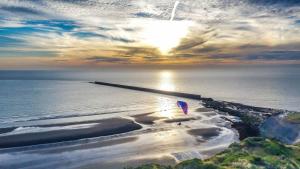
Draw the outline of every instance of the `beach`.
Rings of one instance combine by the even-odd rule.
[[[290,88],[286,90],[285,86],[279,87],[275,98],[274,93],[269,94],[261,84],[270,83],[279,86],[277,74],[271,75],[275,79],[267,80],[262,80],[261,76],[253,78],[251,82],[247,80],[240,83],[242,79],[231,78],[231,68],[226,76],[205,69],[201,71],[186,70],[187,74],[183,72],[174,72],[169,74],[145,71],[142,79],[136,79],[135,74],[127,70],[121,73],[109,72],[47,72],[36,74],[32,70],[26,73],[14,71],[0,74],[0,114],[0,168],[26,168],[31,169],[54,168],[72,169],[93,168],[122,169],[126,167],[133,167],[148,163],[156,163],[166,165],[174,165],[182,161],[195,158],[206,159],[226,149],[233,143],[239,142],[249,136],[257,136],[259,131],[257,127],[271,115],[283,111],[287,106],[298,111],[297,97],[296,92],[299,88]],[[154,89],[155,93],[131,90],[88,83],[98,80],[114,83]],[[273,118],[263,125],[267,133],[274,136],[277,132],[269,129],[277,124],[278,118]],[[297,125],[285,125],[293,126],[294,130],[290,130],[287,141],[293,142],[297,137]],[[188,102],[188,113],[184,114],[176,104],[178,100]],[[249,118],[258,119],[254,123],[245,123],[241,120]],[[296,79],[292,85],[298,84],[297,78],[287,75],[285,79]],[[244,93],[239,95],[246,87],[249,92],[247,98]],[[235,86],[234,90],[227,87],[239,83],[242,87]],[[188,97],[201,96],[201,100],[188,98]],[[172,89],[167,92],[156,92],[167,88]],[[276,109],[279,105],[285,105],[282,110]],[[286,130],[277,125],[282,133]],[[180,95],[186,92],[193,95]],[[174,91],[176,95],[168,95]],[[182,75],[188,79],[181,79]],[[210,88],[214,85],[215,91]],[[263,108],[259,106],[269,107],[271,108]]]
[[[100,120],[80,122],[68,123],[51,124],[47,125],[31,126],[25,126],[25,128],[35,128],[52,127],[77,126],[77,128],[70,129],[64,130],[57,130],[41,132],[33,133],[24,133],[2,136],[0,139],[0,148],[5,148],[27,146],[51,143],[61,142],[74,140],[87,138],[104,136],[117,134],[124,133],[136,130],[143,128],[142,127],[130,120],[119,118],[111,118],[113,119]],[[88,124],[88,126],[84,126],[84,124]]]
[[[98,120],[90,120],[82,122],[70,122],[51,124],[47,125],[27,126],[32,128],[37,127],[41,128],[54,127],[60,127],[58,130],[54,129],[49,131],[27,132],[12,133],[8,131],[0,136],[0,157],[3,161],[0,165],[3,168],[91,168],[122,168],[125,166],[136,166],[151,162],[167,164],[173,165],[180,161],[192,158],[200,158],[205,159],[223,150],[232,143],[238,141],[238,134],[236,130],[231,127],[230,123],[223,119],[220,114],[214,113],[209,109],[198,110],[202,106],[196,103],[195,107],[191,106],[189,115],[185,115],[178,109],[144,113],[138,113],[134,115],[115,118],[110,118]],[[168,114],[168,111],[172,111],[172,117],[164,116],[164,113]],[[181,121],[181,125],[177,124]]]

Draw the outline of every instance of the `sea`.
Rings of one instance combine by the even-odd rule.
[[[24,71],[18,70],[0,70],[0,123],[18,119],[29,118],[34,118],[46,116],[56,116],[70,114],[81,114],[97,112],[103,112],[141,107],[146,107],[155,101],[151,98],[151,94],[144,94],[136,96],[136,92],[123,89],[93,85],[87,82],[95,81],[99,81],[138,86],[166,90],[183,92],[197,94],[219,100],[232,101],[249,105],[300,111],[300,66],[296,65],[287,65],[283,66],[242,66],[214,67],[174,69],[130,69],[78,70],[28,70]]]

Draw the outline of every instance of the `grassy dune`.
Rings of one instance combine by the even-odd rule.
[[[290,122],[295,123],[300,123],[300,113],[299,112],[295,112],[293,113],[289,113],[286,119]]]
[[[248,138],[240,143],[235,143],[231,145],[228,149],[221,153],[220,153],[209,159],[204,161],[197,159],[190,160],[184,161],[180,163],[175,166],[165,166],[153,164],[145,165],[133,169],[300,169],[300,145],[290,146],[284,145],[276,141],[264,138],[258,137],[254,137],[252,138]]]

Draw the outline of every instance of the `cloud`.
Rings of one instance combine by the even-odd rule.
[[[243,59],[250,60],[300,60],[300,50],[298,51],[266,51],[258,53],[248,55]]]
[[[2,6],[1,8],[0,6],[0,10],[13,13],[13,14],[17,14],[16,13],[23,15],[22,14],[39,15],[42,15],[43,13],[43,12],[33,9],[24,7],[10,6]]]
[[[183,38],[180,43],[177,47],[173,48],[172,53],[176,55],[184,55],[185,57],[189,55],[201,55],[202,52],[205,52],[204,47],[205,47],[206,49],[205,44],[211,41],[216,37],[216,33],[215,30],[211,29],[206,30],[202,31],[196,30],[192,30],[187,37]],[[216,48],[210,46],[208,48]]]
[[[92,38],[99,37],[99,38],[108,40],[112,41],[116,41],[126,43],[132,43],[136,41],[132,39],[128,39],[124,37],[116,37],[108,36],[104,34],[95,33],[87,32],[75,32],[73,35],[83,38]]]
[[[129,57],[134,56],[154,56],[161,55],[159,51],[158,50],[158,49],[151,47],[144,47],[140,46],[142,47],[126,46],[121,46],[119,47],[123,50],[120,50],[119,54],[123,56]]]
[[[104,63],[104,62],[107,63],[129,63],[130,60],[128,58],[114,57],[97,56],[96,56],[92,56],[94,57],[90,57],[83,59],[87,61],[97,62]]]
[[[300,3],[298,0],[248,0],[249,3],[263,5],[279,5],[277,4],[282,5],[288,6],[291,5],[299,5]]]
[[[177,46],[174,50],[178,51],[176,52],[180,51],[183,51],[191,49],[198,46],[202,45],[208,41],[206,40],[205,40],[201,37],[196,37],[198,38],[189,39],[187,38],[182,40],[180,44],[180,45]]]
[[[202,56],[204,53],[205,58],[215,60],[217,60],[224,59],[222,60],[231,59],[239,61],[253,61],[257,60],[272,61],[279,61],[296,60],[300,60],[300,43],[295,43],[297,44],[289,44],[273,46],[260,45],[256,44],[247,44],[239,46],[208,47],[208,48],[212,48],[212,50],[206,50],[205,51],[206,47],[202,48],[204,49]],[[190,57],[195,57],[196,55],[192,56]]]
[[[138,12],[134,14],[135,16],[140,17],[149,18],[153,17],[153,14],[144,12]]]
[[[29,64],[31,58],[33,64],[37,63],[38,58],[44,58],[48,56],[54,60],[64,60],[65,64],[74,63],[78,64],[103,63],[114,63],[119,64],[124,63],[133,64],[170,63],[179,64],[183,63],[222,62],[234,60],[238,62],[268,60],[273,61],[298,60],[300,39],[300,0],[288,0],[284,1],[276,0],[207,0],[199,1],[181,0],[175,11],[174,0],[142,0],[138,1],[124,0],[85,0],[68,0],[64,1],[56,0],[51,1],[33,0],[1,0],[0,5],[0,52],[3,57],[17,56],[22,61],[22,51]],[[184,25],[188,32],[182,36],[168,36],[171,31],[170,35],[177,35],[181,33],[176,26]],[[169,52],[163,52],[162,42],[171,44]],[[174,14],[176,24],[169,24],[172,16],[172,9]],[[52,63],[47,60],[47,64]],[[193,23],[188,25],[185,23]]]
[[[197,54],[204,53],[208,53],[217,52],[221,50],[221,47],[211,46],[203,46],[202,48],[198,48],[193,50],[194,53],[199,53]]]

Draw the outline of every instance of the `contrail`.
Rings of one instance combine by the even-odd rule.
[[[178,1],[176,1],[173,8],[171,16],[170,21],[173,21],[175,15],[176,9],[178,5],[180,2]]]

